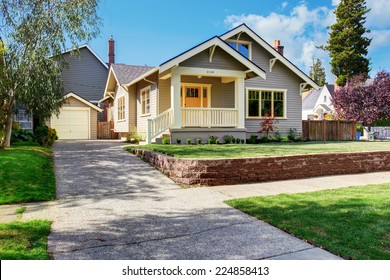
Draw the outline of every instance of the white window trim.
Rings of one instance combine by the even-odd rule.
[[[238,44],[247,45],[248,45],[248,59],[251,60],[252,60],[252,42],[248,41],[239,40],[229,39],[225,41],[228,43],[232,43],[236,44],[236,46],[235,50],[238,51]]]
[[[275,117],[275,119],[282,120],[286,120],[287,118],[287,94],[288,90],[286,89],[266,88],[246,88],[246,118],[249,119],[266,119],[263,117],[255,117],[249,116],[249,91],[259,91],[261,95],[261,91],[284,92],[283,93],[283,108],[284,116],[282,117]],[[273,103],[274,96],[272,93],[272,105]],[[260,107],[260,111],[261,109],[261,105]]]
[[[145,87],[140,90],[140,101],[141,113],[141,117],[144,117],[151,116],[151,87],[150,85],[146,87]],[[149,91],[149,112],[147,113],[143,113],[144,108],[146,110],[147,109],[142,107],[142,102],[143,94],[147,91]],[[146,103],[145,101],[145,105],[146,107]]]
[[[208,95],[207,105],[206,109],[207,108],[210,108],[211,104],[211,97],[212,93],[211,92],[212,84],[191,83],[190,83],[181,83],[181,89],[183,89],[185,87],[199,87],[203,88],[203,87],[207,88],[209,96]],[[185,98],[182,98],[182,102],[181,107],[184,108],[185,106],[184,107]],[[203,106],[203,91],[201,94],[201,103]],[[184,89],[183,91],[183,96],[184,94]],[[201,108],[206,108],[204,107],[202,106]]]
[[[126,117],[125,116],[125,112],[126,108],[125,103],[126,103],[126,99],[124,95],[120,96],[119,95],[117,102],[117,120],[118,122],[125,121]],[[123,114],[123,118],[120,118],[119,112],[120,108],[120,104],[119,104],[120,102],[119,101],[123,98],[122,110],[121,114],[122,112],[121,117]]]

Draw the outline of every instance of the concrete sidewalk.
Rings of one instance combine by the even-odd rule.
[[[345,186],[345,182],[353,180],[341,176],[238,186],[228,186],[182,189],[162,174],[138,158],[124,151],[120,143],[108,143],[95,141],[56,142],[54,149],[57,183],[57,195],[60,200],[44,203],[26,204],[27,210],[23,215],[23,220],[38,219],[47,219],[53,221],[52,232],[49,237],[49,251],[57,259],[297,259],[340,259],[335,256],[226,205],[223,201],[237,197],[274,194],[281,192],[299,192],[338,186]],[[379,176],[383,182],[390,182],[390,172],[370,174],[356,175],[358,180],[368,175],[373,181],[366,180],[364,184],[373,182]],[[338,184],[339,180],[343,180],[342,184]]]

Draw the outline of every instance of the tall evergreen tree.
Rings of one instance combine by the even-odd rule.
[[[325,84],[326,78],[325,69],[323,65],[322,64],[321,60],[317,58],[316,60],[313,60],[313,63],[310,70],[310,78],[314,81],[320,86],[322,86]]]
[[[362,75],[367,77],[370,70],[370,62],[367,57],[368,49],[372,39],[368,38],[367,34],[371,31],[364,27],[366,20],[366,14],[371,10],[367,9],[365,0],[342,0],[335,11],[336,19],[336,23],[330,27],[330,38],[328,41],[326,46],[322,46],[323,49],[329,51],[331,59],[331,72],[338,78],[336,82],[339,86],[344,86],[348,80],[357,75]]]

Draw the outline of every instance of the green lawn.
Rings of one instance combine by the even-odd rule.
[[[49,259],[49,255],[47,252],[47,238],[50,231],[50,221],[35,220],[37,221],[5,223],[0,223],[0,260],[45,260]]]
[[[0,150],[0,204],[37,201],[43,201],[55,199],[55,179],[53,163],[51,155],[51,149],[42,147],[36,144],[26,143],[17,143],[5,150]]]
[[[225,158],[248,157],[271,156],[278,156],[302,154],[328,153],[333,152],[351,152],[374,151],[390,151],[390,142],[328,142],[324,144],[323,142],[303,142],[299,143],[270,143],[254,145],[240,145],[238,144],[218,145],[159,145],[155,144],[142,146],[138,146],[137,148],[152,150],[176,157],[181,158]],[[129,150],[136,147],[133,146],[125,148]]]
[[[275,226],[313,244],[320,246],[333,253],[347,259],[381,259],[390,260],[390,183],[355,187],[309,193],[240,199],[231,200],[226,203],[246,213]]]

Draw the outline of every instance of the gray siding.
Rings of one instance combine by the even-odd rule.
[[[210,64],[209,57],[209,50],[206,50],[180,63],[180,66],[190,67],[207,68],[216,69],[220,69],[245,71],[247,68],[219,47],[218,46],[215,50],[212,62]]]
[[[266,80],[258,77],[244,81],[246,88],[282,89],[287,91],[286,115],[287,119],[278,120],[277,126],[277,130],[284,135],[286,135],[290,128],[295,128],[301,132],[302,122],[302,102],[300,94],[300,85],[303,81],[292,71],[285,66],[279,61],[276,62],[271,72],[269,72],[270,63],[269,61],[274,57],[264,49],[246,34],[242,34],[239,40],[252,41],[252,61],[260,67],[266,72]],[[259,118],[253,119],[246,118],[245,125],[248,132],[248,136],[255,133],[261,129],[259,123],[263,120]]]
[[[80,57],[78,56],[70,57],[69,53],[64,54],[64,58],[68,63],[68,67],[62,71],[61,78],[62,79],[65,93],[73,92],[87,100],[92,101],[99,101],[103,96],[104,90],[108,74],[108,69],[104,67],[100,61],[86,48],[82,48],[80,51]]]

